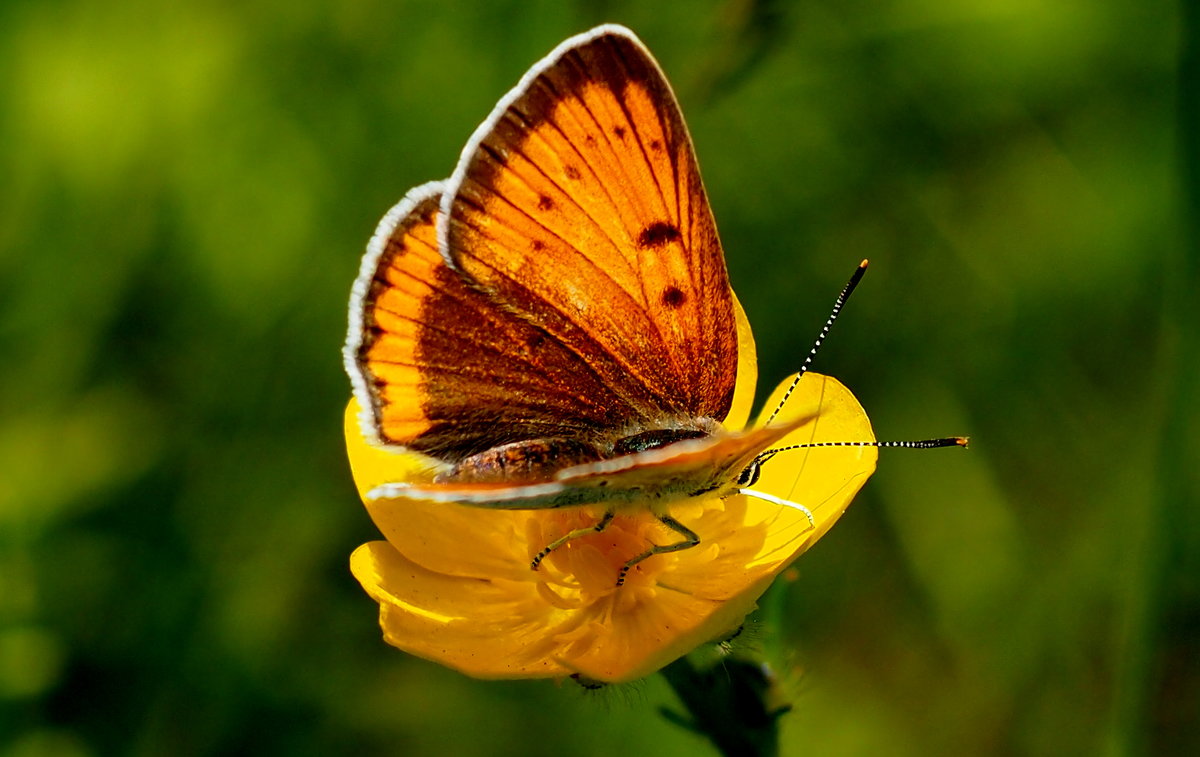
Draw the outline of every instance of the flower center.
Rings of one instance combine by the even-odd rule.
[[[545,580],[566,589],[576,589],[592,598],[617,590],[617,577],[630,560],[643,554],[657,544],[669,544],[678,541],[679,537],[661,524],[650,511],[616,515],[602,532],[592,531],[576,536],[554,550],[542,564]],[[530,529],[528,546],[532,556],[559,537],[578,529],[586,529],[600,523],[604,512],[587,508],[568,508],[548,512],[545,518],[530,519],[540,525]],[[638,563],[626,574],[625,587],[653,586],[657,576],[674,561],[664,556],[654,556]]]

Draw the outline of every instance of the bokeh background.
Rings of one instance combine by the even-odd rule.
[[[885,452],[878,473],[841,523],[797,564],[797,580],[774,589],[785,619],[778,639],[792,654],[783,681],[796,707],[784,722],[784,755],[1200,754],[1200,490],[1197,197],[1197,21],[1184,2],[981,0],[613,2],[202,2],[11,0],[0,7],[0,664],[0,756],[123,755],[696,755],[709,747],[656,714],[674,698],[659,678],[591,696],[571,684],[476,682],[383,645],[373,605],[347,572],[349,551],[376,536],[347,475],[340,421],[350,391],[339,360],[348,294],[363,246],[382,213],[412,185],[448,175],[467,136],[523,71],[563,38],[602,21],[624,22],[643,36],[675,84],[695,140],[736,287],[756,329],[764,390],[799,365],[841,284],[863,256],[873,267],[817,363],[856,391],[885,439],[970,433],[971,451]]]

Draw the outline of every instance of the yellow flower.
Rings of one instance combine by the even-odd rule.
[[[699,646],[737,628],[772,580],[832,526],[876,467],[875,448],[809,448],[777,454],[765,465],[754,489],[804,505],[813,513],[815,527],[801,511],[740,495],[724,498],[700,498],[670,507],[673,516],[701,537],[698,547],[652,557],[636,565],[621,588],[614,583],[619,567],[652,544],[679,541],[649,511],[617,515],[606,530],[570,541],[551,554],[537,571],[529,569],[532,557],[554,539],[572,529],[594,524],[604,512],[601,507],[527,511],[490,510],[445,503],[370,501],[365,493],[382,483],[429,481],[428,462],[416,453],[392,453],[369,445],[360,434],[357,404],[352,400],[345,414],[345,432],[354,480],[371,516],[386,539],[362,545],[351,555],[351,571],[378,605],[385,641],[403,650],[480,678],[560,677],[575,674],[598,681],[619,682],[646,676]],[[854,397],[836,379],[807,373],[775,421],[811,417],[777,446],[823,441],[874,441],[868,418]],[[742,427],[748,414],[756,374],[751,336],[738,307],[742,355],[731,427]],[[777,406],[790,380],[779,387],[764,407]]]

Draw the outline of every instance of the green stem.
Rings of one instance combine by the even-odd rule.
[[[777,719],[791,707],[777,705],[776,686],[773,673],[764,661],[729,655],[712,665],[699,664],[693,657],[684,657],[663,669],[661,673],[676,693],[690,717],[664,709],[663,715],[673,722],[708,738],[724,757],[776,757],[779,752]]]

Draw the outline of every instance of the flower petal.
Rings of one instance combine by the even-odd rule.
[[[757,378],[757,362],[755,341],[748,319],[735,294],[733,300],[738,339],[738,368],[735,383],[735,390],[731,408],[723,422],[725,428],[735,430],[744,428],[750,415],[755,395]]]
[[[364,438],[360,425],[361,408],[356,399],[351,398],[344,413],[344,433],[352,475],[361,498],[365,501],[367,492],[379,485],[392,482],[429,481],[440,464],[437,460],[414,451],[397,451],[373,445]]]
[[[735,600],[748,611],[773,578],[829,530],[874,470],[878,451],[873,447],[833,447],[800,449],[777,454],[763,466],[761,476],[751,489],[804,505],[812,512],[815,528],[803,511],[742,495],[726,498],[722,509],[709,511],[695,521],[685,521],[703,540],[698,548],[679,553],[678,563],[661,582],[694,596],[717,600]],[[785,421],[807,416],[812,419],[780,441],[778,447],[822,441],[875,441],[869,421],[854,396],[837,380],[811,372],[802,379],[774,420]],[[768,400],[758,425],[763,425],[790,385],[790,379],[782,383]],[[716,554],[703,552],[706,543],[718,545]]]
[[[433,460],[414,451],[396,452],[374,446],[364,439],[358,425],[359,405],[352,398],[344,415],[347,450],[356,485],[372,519],[385,537],[408,558],[428,569],[452,575],[486,578],[501,577],[516,580],[528,579],[531,572],[524,536],[529,518],[537,515],[530,511],[491,510],[446,503],[412,501],[402,502],[377,502],[367,499],[366,492],[384,483],[428,481]]]
[[[447,503],[415,501],[366,502],[367,510],[385,538],[408,558],[428,569],[453,576],[529,581],[535,579],[530,564],[533,555],[526,539],[527,523],[531,518],[546,517],[545,511],[514,511],[492,510]]]
[[[770,576],[754,584],[740,598],[731,602],[707,599],[661,587],[641,598],[636,607],[620,607],[605,616],[605,622],[591,629],[596,636],[589,645],[569,650],[560,661],[565,666],[589,678],[612,682],[635,680],[650,674],[703,644],[733,630],[754,607],[754,600],[769,586]]]
[[[803,505],[812,513],[815,523],[813,528],[804,512],[757,500],[747,502],[747,524],[764,524],[768,536],[754,564],[767,562],[780,570],[813,544],[832,527],[875,469],[878,453],[875,447],[819,447],[780,452],[763,465],[761,476],[752,489]],[[837,379],[809,372],[802,379],[775,420],[783,421],[806,416],[813,418],[779,442],[778,447],[826,441],[867,442],[876,441],[869,420],[855,397]],[[791,380],[781,383],[768,399],[758,422],[763,423],[777,405]]]
[[[359,547],[351,557],[351,570],[370,596],[380,604],[380,622],[386,642],[401,649],[477,677],[491,678],[564,676],[570,672],[553,660],[556,642],[545,632],[555,617],[554,610],[540,598],[533,583],[453,577],[429,571],[404,557],[387,542],[372,542]]]
[[[707,510],[694,520],[680,519],[701,537],[701,544],[695,548],[677,553],[677,562],[659,582],[680,592],[703,599],[725,601],[743,593],[748,586],[764,576],[774,575],[774,567],[761,561],[752,566],[763,550],[768,534],[766,526],[759,522],[746,522],[749,505],[755,501],[739,495],[722,500],[720,507]]]

